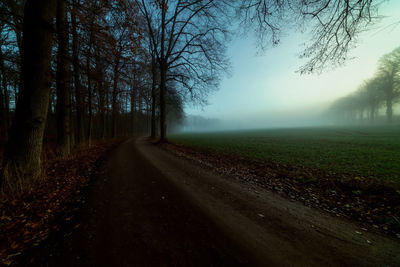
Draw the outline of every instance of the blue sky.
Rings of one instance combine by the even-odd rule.
[[[248,120],[253,118],[256,122],[258,117],[269,117],[273,114],[292,114],[300,110],[304,112],[311,112],[329,104],[334,99],[345,95],[355,90],[360,83],[374,74],[377,61],[382,55],[389,52],[400,45],[400,24],[396,27],[387,27],[396,21],[400,21],[400,1],[394,0],[384,4],[380,8],[380,15],[386,16],[378,26],[362,35],[357,48],[353,49],[350,55],[356,58],[349,61],[343,66],[332,71],[326,71],[321,74],[301,75],[295,71],[305,62],[298,58],[298,54],[303,50],[301,44],[308,40],[308,36],[293,32],[287,34],[278,47],[269,49],[262,55],[257,55],[257,50],[253,36],[244,37],[240,36],[234,39],[229,46],[228,53],[233,66],[232,76],[224,78],[218,91],[211,94],[208,99],[209,105],[202,107],[188,105],[185,110],[187,114],[200,115],[207,117],[228,120]]]

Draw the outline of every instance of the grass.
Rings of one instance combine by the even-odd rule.
[[[205,148],[221,152],[234,154],[251,158],[260,159],[326,170],[330,170],[341,173],[348,173],[357,176],[378,178],[400,183],[400,125],[377,127],[341,127],[307,128],[279,129],[238,131],[207,133],[189,133],[172,135],[169,139],[173,142],[192,146]]]

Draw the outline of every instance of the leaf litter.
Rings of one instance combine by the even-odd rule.
[[[117,140],[95,142],[91,147],[82,147],[75,149],[68,158],[62,159],[54,156],[49,156],[44,165],[45,175],[40,183],[22,196],[12,197],[2,197],[0,200],[0,265],[4,265],[8,266],[16,264],[19,256],[32,247],[36,247],[49,236],[51,232],[57,229],[57,224],[59,217],[66,213],[70,202],[80,200],[79,196],[81,189],[87,187],[91,176],[95,173],[97,164],[102,160],[104,153],[120,142]],[[71,216],[64,219],[71,220]]]
[[[197,162],[206,167],[211,168],[219,173],[224,174],[249,184],[253,184],[275,192],[293,201],[301,201],[304,205],[320,209],[338,217],[343,217],[354,220],[360,225],[360,229],[373,229],[398,240],[400,240],[400,191],[392,185],[381,183],[375,177],[356,177],[350,174],[300,166],[285,164],[278,162],[262,160],[230,154],[204,148],[193,147],[181,144],[163,143],[162,148],[171,152],[178,156]]]

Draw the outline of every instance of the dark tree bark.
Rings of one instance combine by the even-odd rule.
[[[18,103],[19,90],[18,86],[18,82],[19,81],[15,80],[13,86],[14,92],[15,102]]]
[[[137,101],[138,117],[139,124],[138,125],[138,130],[139,134],[142,134],[143,132],[143,124],[142,117],[143,119],[142,106],[142,97],[140,92],[139,92]]]
[[[157,81],[156,68],[156,64],[154,56],[153,55],[151,65],[152,77],[152,81],[151,96],[152,100],[151,111],[151,138],[155,138],[156,136],[156,85]]]
[[[117,129],[118,111],[117,99],[118,95],[118,88],[119,70],[120,58],[118,57],[117,56],[114,68],[113,84],[112,99],[112,136],[113,138],[116,137],[117,133]]]
[[[98,84],[99,103],[100,121],[100,136],[103,140],[106,136],[106,128],[105,109],[105,98],[104,94],[105,92],[103,84],[100,81]]]
[[[90,79],[88,81],[88,127],[87,136],[88,146],[91,146],[92,137],[93,123],[93,117],[92,98],[92,91]]]
[[[4,91],[5,110],[5,123],[6,131],[5,133],[8,139],[8,133],[10,125],[10,118],[11,120],[10,113],[10,95],[6,87]]]
[[[109,122],[109,110],[108,108],[110,104],[110,96],[108,91],[106,89],[105,91],[105,107],[108,107],[105,109],[105,113],[104,130],[104,134],[105,136],[109,136],[109,126],[108,128]]]
[[[82,89],[80,73],[81,70],[78,56],[78,41],[77,24],[76,15],[78,2],[77,0],[73,0],[72,3],[71,19],[72,41],[72,61],[74,73],[74,79],[76,111],[76,138],[77,143],[81,143],[85,142],[84,124],[83,111],[82,97],[81,95]]]
[[[9,140],[5,152],[1,182],[2,191],[8,191],[14,193],[22,192],[28,189],[33,181],[37,180],[41,175],[40,161],[42,149],[43,137],[47,113],[51,81],[51,51],[53,43],[53,34],[54,30],[53,19],[55,16],[56,1],[52,0],[27,0],[25,7],[21,59],[21,69],[20,88],[17,106]]]
[[[166,79],[167,71],[166,62],[162,61],[160,65],[160,82],[159,93],[160,111],[160,141],[166,141]]]
[[[93,122],[92,99],[92,87],[91,83],[90,64],[90,46],[88,51],[87,58],[87,75],[88,103],[88,121],[87,138],[88,146],[91,146],[92,134]]]
[[[9,118],[8,99],[7,94],[8,96],[7,89],[7,78],[4,63],[4,57],[0,46],[0,67],[1,75],[0,96],[0,120],[1,124],[0,126],[3,130],[4,137],[8,137]]]
[[[100,138],[104,139],[106,134],[106,130],[105,109],[106,109],[105,102],[105,89],[106,91],[104,84],[104,69],[102,60],[98,51],[96,51],[96,55],[95,59],[96,63],[96,72],[95,70],[96,76],[96,87],[98,95],[98,111],[100,114],[100,126],[99,124],[100,135],[99,133]]]
[[[173,83],[180,89],[186,89],[192,100],[199,101],[204,101],[204,96],[210,91],[218,87],[220,80],[219,73],[226,72],[229,68],[225,57],[226,41],[228,34],[227,27],[229,23],[226,8],[232,8],[231,1],[171,1],[161,0],[152,5],[146,0],[136,1],[141,12],[146,21],[149,40],[149,48],[155,55],[160,74],[159,87],[160,141],[166,141],[167,132],[166,121],[168,107],[166,98],[170,92],[166,86]],[[196,93],[197,89],[202,93]]]
[[[5,99],[4,95],[2,91],[2,89],[0,86],[0,124],[1,122],[0,129],[0,136],[1,138],[3,134],[7,139],[7,130],[5,114]]]
[[[160,105],[160,141],[166,141],[166,105],[165,101],[166,91],[167,67],[168,65],[165,52],[166,26],[166,18],[167,4],[165,1],[161,1],[161,50],[159,63],[160,73],[160,85],[159,89],[160,93],[159,97]]]
[[[71,149],[70,112],[70,85],[69,81],[70,77],[70,65],[68,57],[69,48],[68,47],[69,40],[68,35],[68,24],[67,19],[66,4],[65,0],[57,0],[57,36],[58,40],[57,69],[56,81],[57,95],[57,102],[56,106],[57,118],[57,149],[60,156],[64,157],[69,155]]]
[[[387,97],[386,100],[386,115],[389,122],[392,122],[393,112],[393,107],[392,109],[393,103],[393,97]]]
[[[90,24],[89,35],[90,33],[86,57],[86,65],[87,79],[88,101],[88,117],[87,136],[87,140],[88,146],[91,146],[92,137],[93,125],[93,116],[92,97],[93,91],[91,81],[92,77],[91,72],[91,68],[90,63],[91,53],[93,42],[93,24],[94,23]]]
[[[131,112],[132,130],[132,134],[135,134],[136,132],[137,125],[136,122],[136,89],[134,88],[132,88],[131,93]]]

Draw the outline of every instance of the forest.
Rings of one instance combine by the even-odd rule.
[[[358,33],[367,25],[378,19],[377,10],[378,4],[371,1],[352,2],[328,1],[321,3],[295,1],[288,3],[284,1],[271,4],[267,1],[240,1],[236,4],[226,1],[90,1],[2,1],[0,9],[2,15],[1,26],[1,129],[3,140],[9,136],[4,155],[1,183],[2,190],[23,191],[26,182],[39,176],[43,140],[56,140],[55,153],[65,157],[76,144],[91,144],[93,139],[119,136],[137,132],[150,132],[153,138],[158,133],[161,141],[166,139],[167,127],[170,131],[183,117],[183,102],[188,101],[204,102],[208,92],[217,88],[222,75],[229,68],[225,52],[227,41],[232,33],[231,20],[235,17],[243,30],[253,29],[259,38],[260,46],[278,45],[283,23],[308,24],[314,27],[313,40],[302,55],[310,60],[301,68],[300,72],[311,72],[322,69],[329,63],[339,63],[344,60]]]
[[[328,112],[329,116],[333,117],[335,121],[342,123],[347,123],[354,124],[366,122],[373,123],[378,117],[380,109],[385,109],[386,122],[393,122],[394,112],[394,106],[399,102],[400,96],[399,74],[400,66],[400,47],[387,54],[380,58],[376,74],[362,83],[357,90],[353,93],[337,100],[333,103]]]
[[[222,80],[232,74],[228,51],[231,39],[252,36],[256,41],[253,51],[261,53],[280,45],[285,35],[293,30],[308,34],[309,39],[298,56],[305,62],[297,71],[302,75],[321,73],[330,68],[338,68],[347,62],[359,36],[384,18],[378,11],[384,1],[374,0],[237,0],[1,0],[0,8],[0,263],[8,266],[143,265],[157,266],[230,265],[262,266],[269,265],[341,265],[392,264],[399,262],[400,214],[400,192],[396,187],[369,181],[371,166],[363,160],[362,177],[355,176],[351,164],[343,164],[344,168],[331,168],[332,151],[325,155],[327,160],[316,161],[313,157],[323,157],[317,150],[350,140],[333,134],[332,142],[310,138],[320,146],[304,157],[304,140],[310,136],[307,132],[258,133],[209,135],[189,137],[172,135],[187,120],[197,127],[219,124],[219,120],[184,114],[188,104],[206,106],[210,94],[219,90]],[[395,121],[394,108],[399,99],[400,50],[398,48],[380,59],[376,75],[363,83],[355,93],[335,101],[328,113],[329,117],[342,121],[373,121],[383,107],[388,121]],[[187,145],[215,141],[216,151]],[[390,163],[390,178],[397,179],[397,167]],[[392,146],[399,145],[390,128]],[[379,144],[367,138],[359,144]],[[292,145],[285,142],[297,134]],[[329,139],[332,133],[321,130]],[[361,147],[360,153],[370,153]],[[353,220],[350,224],[341,217]]]

